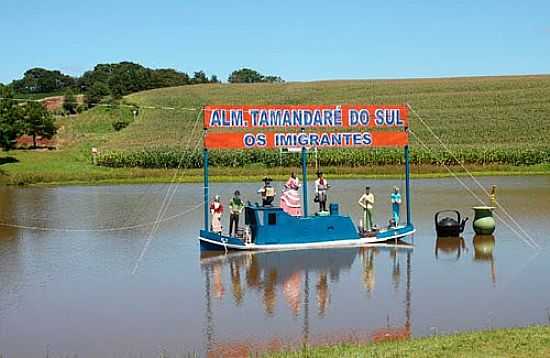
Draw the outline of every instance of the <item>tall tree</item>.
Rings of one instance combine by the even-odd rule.
[[[231,73],[228,79],[229,83],[250,83],[267,82],[274,83],[272,82],[280,83],[285,81],[281,77],[277,76],[265,76],[255,70],[247,68],[241,68],[243,69],[236,70]]]
[[[56,70],[53,71],[42,68],[32,68],[24,73],[23,79],[13,81],[10,85],[16,93],[22,93],[26,94],[37,93],[49,93],[63,90],[67,88],[74,87],[76,84],[76,79],[66,75]]]
[[[102,82],[96,82],[89,87],[85,93],[84,100],[85,103],[88,108],[91,108],[100,103],[103,97],[109,95],[110,91],[108,85]]]
[[[254,70],[247,68],[241,68],[243,69],[233,71],[228,78],[228,82],[233,83],[249,83],[264,82],[264,77],[258,72]]]
[[[13,92],[7,87],[0,88],[0,106],[0,147],[5,150],[9,149],[13,146],[21,128],[21,123],[23,118],[23,114],[21,108],[16,101],[12,100],[13,96]]]
[[[24,133],[33,137],[33,148],[37,148],[36,141],[36,137],[39,136],[50,139],[55,135],[57,131],[54,118],[40,102],[30,102],[26,104],[24,112],[23,124],[22,128]]]
[[[265,82],[274,83],[282,83],[285,81],[279,76],[264,76],[264,78]]]
[[[75,96],[73,90],[69,89],[65,91],[64,95],[63,108],[67,113],[72,114],[76,114],[77,112],[77,108],[78,104]]]
[[[88,71],[79,79],[78,84],[81,90],[85,92],[89,91],[93,85],[100,82],[108,86],[110,94],[118,98],[133,92],[156,88],[186,85],[190,83],[189,76],[185,73],[170,69],[152,69],[130,62],[123,62],[112,64],[97,64],[92,71]]]
[[[190,79],[188,74],[184,72],[179,72],[173,69],[157,69],[152,71],[151,78],[151,82],[149,85],[150,88],[155,88],[170,87],[186,85],[190,83]]]
[[[198,84],[209,83],[208,77],[204,71],[196,71],[198,72],[194,72],[194,75],[191,81],[194,84]]]

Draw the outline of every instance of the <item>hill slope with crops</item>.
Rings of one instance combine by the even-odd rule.
[[[331,81],[276,84],[210,84],[159,89],[132,94],[123,101],[136,107],[98,107],[77,116],[58,119],[59,132],[57,138],[58,150],[44,151],[14,150],[0,155],[0,183],[17,184],[42,183],[142,182],[200,181],[202,161],[200,147],[202,143],[200,110],[151,109],[147,107],[200,108],[207,104],[390,104],[409,103],[422,120],[412,112],[410,117],[413,170],[413,175],[439,176],[449,174],[444,164],[454,166],[456,172],[461,170],[455,158],[476,174],[511,174],[550,173],[550,76],[517,76],[438,79]],[[266,174],[282,178],[287,175],[289,166],[298,166],[299,155],[281,155],[278,151],[248,151],[211,152],[212,180],[236,181],[257,180]],[[401,150],[340,149],[319,151],[319,161],[324,171],[334,177],[358,177],[388,175],[399,175],[403,172]],[[99,165],[94,165],[91,153],[93,146],[100,149]],[[451,149],[451,153],[445,150],[428,128]]]
[[[484,165],[493,164],[530,165],[550,162],[550,76],[517,76],[513,77],[484,77],[437,79],[328,81],[301,83],[269,84],[213,84],[160,89],[129,95],[125,100],[142,108],[136,120],[105,142],[102,146],[103,157],[100,164],[108,166],[175,167],[181,162],[184,167],[199,167],[201,163],[200,154],[195,149],[201,140],[200,129],[194,126],[200,113],[198,109],[207,104],[246,104],[255,105],[278,104],[392,104],[409,103],[415,111],[411,115],[413,162],[417,164],[456,164],[455,157],[464,163]],[[326,150],[321,157],[322,165],[333,166],[396,165],[402,162],[400,151],[394,150]],[[215,153],[212,164],[220,166],[235,166],[262,163],[266,166],[294,165],[298,158],[282,157],[276,152],[251,151]],[[147,106],[177,108],[182,110],[147,109]],[[450,155],[441,144],[439,139],[452,150]]]

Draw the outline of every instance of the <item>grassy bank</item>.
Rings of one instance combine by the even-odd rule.
[[[45,152],[12,151],[0,156],[0,163],[4,162],[0,167],[0,184],[15,185],[43,184],[47,185],[64,184],[113,184],[168,183],[173,181],[183,183],[191,183],[202,182],[202,169],[181,169],[108,168],[93,165],[89,159],[84,160],[74,153],[57,151]],[[210,168],[210,178],[212,182],[260,182],[263,177],[268,175],[277,180],[283,181],[287,179],[291,168],[300,171],[295,167],[280,167],[268,168],[256,166],[220,168]],[[386,165],[387,166],[343,167],[322,167],[323,172],[331,179],[403,178],[403,167],[398,165]],[[520,166],[500,165],[466,165],[467,169],[477,176],[498,175],[550,175],[550,164],[545,165]],[[434,165],[420,165],[412,167],[413,178],[423,178],[446,177],[451,176],[445,167]],[[450,168],[458,175],[466,175],[462,168],[458,167]],[[311,168],[311,174],[315,168]]]
[[[345,344],[332,346],[312,348],[294,352],[275,353],[267,356],[272,358],[293,357],[546,357],[550,356],[550,326],[535,326],[526,328],[502,329],[489,331],[465,333],[448,336],[440,336],[416,339],[405,341],[396,341],[363,345],[355,344]]]
[[[453,150],[452,156],[445,150],[418,118],[411,116],[411,129],[416,135],[411,137],[414,176],[447,176],[444,164],[460,168],[454,160],[455,156],[477,175],[549,174],[550,167],[550,76],[515,76],[442,79],[334,81],[276,84],[218,84],[187,86],[146,91],[128,96],[125,101],[142,106],[186,107],[199,108],[206,104],[234,104],[401,103],[410,103],[439,138]],[[171,182],[176,172],[171,168],[176,167],[182,152],[187,152],[186,169],[177,173],[179,182],[201,181],[200,155],[192,151],[202,138],[197,132],[192,133],[193,125],[200,116],[199,111],[177,111],[141,108],[135,121],[128,108],[116,109],[100,107],[71,118],[61,118],[57,121],[59,149],[54,151],[13,151],[0,153],[0,183],[9,184],[118,183]],[[321,151],[320,160],[324,170],[333,178],[357,178],[402,175],[401,154],[396,151],[328,151]],[[297,156],[282,157],[277,153],[251,153],[227,152],[223,154],[213,154],[213,181],[258,181],[266,173],[282,179],[297,162]],[[104,166],[94,166],[91,162],[91,147],[100,148]],[[131,124],[117,132],[113,127],[114,121],[126,121]]]

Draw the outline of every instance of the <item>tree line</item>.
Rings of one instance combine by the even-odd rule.
[[[119,99],[131,93],[158,88],[211,83],[221,83],[216,75],[209,76],[203,71],[198,71],[190,75],[185,72],[181,72],[174,69],[153,69],[131,62],[121,62],[112,64],[97,64],[93,70],[87,71],[80,77],[71,77],[57,70],[50,70],[42,68],[32,68],[25,72],[22,78],[13,81],[7,85],[16,95],[48,94],[65,95],[70,97],[77,93],[84,94],[86,106],[91,107],[98,103],[104,98],[108,96],[114,99]],[[231,73],[228,78],[229,83],[283,82],[282,78],[278,76],[264,75],[252,69],[242,68]]]
[[[22,78],[13,81],[8,85],[17,95],[48,94],[64,94],[73,95],[77,93],[85,94],[86,105],[92,106],[96,104],[103,98],[107,96],[117,99],[134,92],[158,88],[178,86],[193,84],[214,83],[220,82],[216,75],[208,77],[204,71],[197,71],[191,76],[186,73],[171,69],[153,69],[131,62],[122,62],[113,64],[97,64],[93,70],[87,71],[80,77],[71,77],[59,71],[40,68],[34,68],[25,72]]]
[[[131,93],[158,88],[210,83],[220,83],[216,75],[209,76],[203,71],[197,71],[191,76],[186,73],[171,69],[152,69],[130,62],[122,62],[113,64],[99,64],[79,77],[71,77],[57,70],[51,70],[40,68],[33,68],[24,73],[23,78],[15,80],[7,85],[0,84],[0,148],[9,149],[15,145],[17,137],[24,134],[32,136],[35,149],[37,137],[51,138],[56,134],[55,117],[39,102],[30,100],[22,102],[14,99],[23,95],[64,95],[63,113],[74,114],[88,108],[95,106],[107,97],[116,101]],[[242,68],[232,72],[228,78],[228,83],[280,83],[285,81],[279,76],[264,75],[255,70],[248,68]],[[76,94],[84,94],[84,104],[80,105],[76,98]]]

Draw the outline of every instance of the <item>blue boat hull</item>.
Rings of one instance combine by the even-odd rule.
[[[274,250],[299,249],[355,246],[397,239],[411,235],[416,229],[411,225],[382,230],[372,234],[364,236],[359,233],[350,217],[341,215],[334,211],[330,215],[301,217],[292,216],[285,212],[281,208],[273,207],[247,206],[245,210],[245,224],[247,228],[248,240],[228,236],[206,230],[200,230],[200,238],[201,250]]]
[[[366,237],[359,237],[358,235],[349,238],[336,240],[326,240],[304,241],[297,238],[292,242],[288,242],[284,240],[280,243],[270,243],[266,244],[254,243],[247,244],[243,241],[237,238],[222,235],[208,231],[201,230],[199,239],[201,250],[206,251],[235,250],[286,250],[309,249],[323,248],[350,247],[391,242],[409,237],[414,234],[415,228],[411,225],[379,232],[376,236]]]

